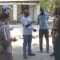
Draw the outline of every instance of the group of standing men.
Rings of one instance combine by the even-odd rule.
[[[23,45],[23,57],[26,58],[27,58],[27,49],[28,51],[28,56],[34,56],[36,55],[32,53],[31,49],[32,35],[32,30],[35,31],[36,31],[33,27],[32,29],[32,24],[33,22],[29,16],[28,10],[25,10],[24,13],[24,15],[21,21],[22,21],[23,27],[23,42],[24,40]],[[51,30],[52,40],[54,52],[49,56],[55,56],[55,60],[60,60],[60,56],[59,58],[60,54],[60,34],[59,36],[60,32],[60,10],[58,11],[57,7],[54,12],[54,16],[53,23],[52,32]],[[49,16],[46,12],[45,13],[43,8],[42,8],[40,8],[40,14],[38,16],[39,30],[39,46],[41,54],[43,51],[43,44],[42,46],[43,40],[43,36],[45,36],[46,40],[46,51],[48,54],[49,50],[49,33],[48,28],[49,30],[48,26],[48,22]],[[27,46],[28,48],[29,49],[26,48]]]
[[[24,15],[21,20],[23,25],[23,57],[26,58],[27,58],[27,49],[28,51],[28,56],[34,56],[36,55],[32,53],[31,49],[32,35],[32,30],[36,32],[36,29],[33,28],[32,25],[33,22],[29,16],[29,14],[28,10],[24,10],[23,14],[24,12]],[[48,21],[49,17],[47,13],[45,12],[44,11],[41,7],[40,9],[40,14],[38,16],[39,30],[39,44],[40,52],[43,52],[43,44],[42,46],[43,41],[43,37],[45,34],[46,42],[46,51],[48,54],[49,50],[49,36],[48,25]],[[28,46],[28,50],[27,48]]]
[[[22,19],[21,20],[23,27],[23,56],[26,60],[28,57],[29,56],[35,56],[34,52],[33,54],[31,49],[32,37],[32,29],[35,33],[37,30],[32,27],[32,24],[33,22],[29,16],[29,14],[28,10],[24,10]],[[7,50],[6,48],[4,52],[5,52],[3,55],[3,59],[5,56],[5,60],[12,60],[11,49],[11,43],[12,41],[16,41],[16,38],[11,38],[10,35],[10,29],[8,23],[9,13],[10,15],[9,11],[10,7],[9,5],[4,5],[2,9],[3,9],[2,12],[2,14],[0,16],[0,26],[2,30],[3,33],[4,31],[4,39],[7,41],[5,42],[9,44],[8,45]],[[49,33],[48,28],[49,30],[48,26],[48,22],[49,16],[46,12],[44,12],[43,8],[40,8],[40,14],[38,16],[39,30],[39,46],[41,54],[43,51],[43,44],[42,46],[43,40],[43,36],[45,36],[46,40],[46,51],[48,54],[49,50]],[[60,13],[59,15],[60,11],[58,13],[57,9],[56,9],[53,22],[53,26],[51,34],[52,34],[53,44],[54,50],[54,54],[53,54],[50,56],[55,55],[55,60],[60,60],[60,56],[59,58],[60,54],[60,45],[59,47],[60,43],[60,34],[59,36],[60,32]],[[28,56],[27,53],[27,49],[28,51]]]

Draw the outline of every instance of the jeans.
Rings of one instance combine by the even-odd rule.
[[[31,45],[32,39],[32,35],[23,35],[23,55],[26,56],[27,50],[28,47],[28,54],[32,53],[31,52]]]

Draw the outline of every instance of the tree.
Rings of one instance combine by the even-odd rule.
[[[60,7],[60,0],[55,0],[55,8],[56,8]]]
[[[40,6],[43,7],[47,12],[48,10],[51,11],[54,9],[55,5],[55,1],[53,0],[40,0]]]

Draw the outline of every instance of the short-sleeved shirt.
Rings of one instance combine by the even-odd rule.
[[[25,17],[23,16],[21,20],[21,21],[23,25],[23,35],[32,35],[32,29],[31,25],[28,27],[25,26],[29,24],[32,23],[32,21],[30,17],[28,16],[29,17]]]
[[[48,29],[48,21],[49,17],[47,13],[42,14],[44,15],[39,14],[38,16],[39,28],[42,29]]]
[[[10,40],[11,36],[10,35],[9,26],[2,23],[0,24],[2,24],[1,29],[2,27],[2,32],[4,32],[4,36],[5,40]],[[8,46],[5,52],[10,53],[12,53],[12,46],[10,44],[9,48]]]

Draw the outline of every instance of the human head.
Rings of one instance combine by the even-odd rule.
[[[40,9],[41,14],[44,14],[44,10],[45,9],[41,8]]]
[[[8,22],[9,15],[5,13],[3,14],[4,13],[0,14],[0,21],[5,23],[6,25]]]
[[[54,15],[59,15],[60,17],[60,8],[55,8]]]
[[[28,10],[24,10],[23,14],[24,12],[24,16],[28,17],[29,15],[29,11]]]
[[[11,9],[12,9],[9,4],[4,4],[2,7],[2,13],[6,13],[9,14],[11,13]]]

